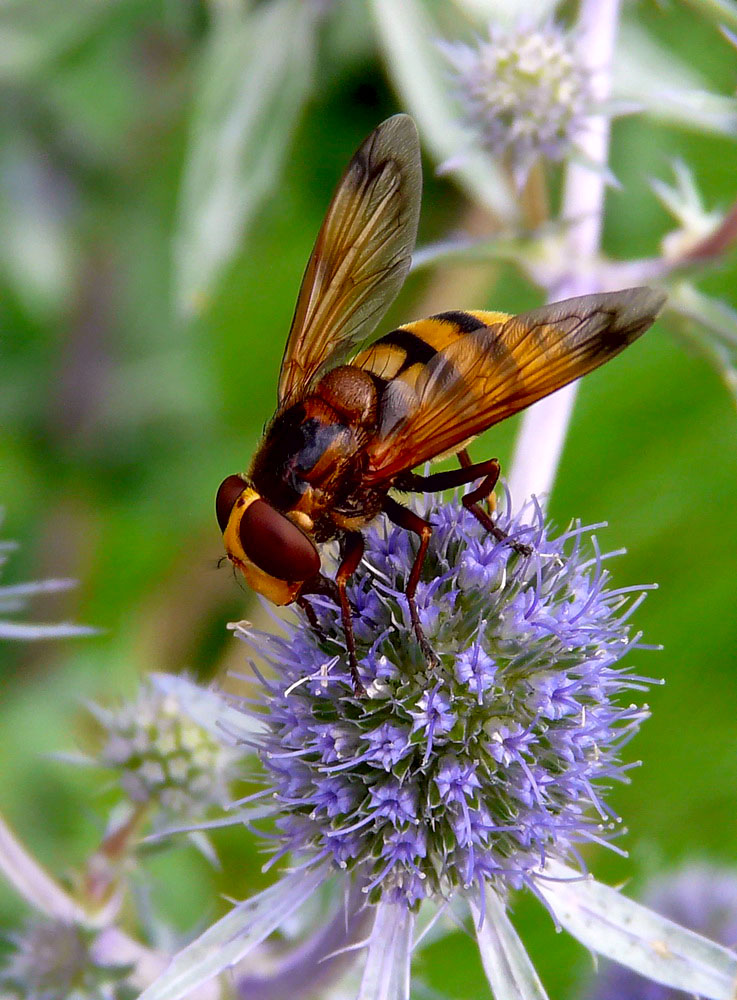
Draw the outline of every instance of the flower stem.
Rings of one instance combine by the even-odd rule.
[[[126,861],[134,847],[138,835],[149,808],[149,803],[139,804],[132,807],[122,820],[108,830],[98,849],[89,859],[85,876],[85,898],[91,906],[100,906],[116,891]]]
[[[567,166],[563,198],[562,215],[568,226],[564,255],[572,264],[568,275],[548,291],[550,301],[597,291],[595,272],[587,266],[597,253],[600,245],[606,185],[610,127],[608,116],[602,114],[588,117],[576,138],[576,144],[591,165],[572,161]],[[553,487],[577,392],[577,384],[573,383],[534,405],[525,415],[517,440],[509,478],[510,493],[520,505],[532,494],[547,495]],[[582,0],[578,22],[578,51],[582,61],[590,73],[594,101],[603,103],[609,98],[611,87],[611,71],[619,14],[619,0]]]

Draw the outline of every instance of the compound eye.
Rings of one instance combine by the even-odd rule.
[[[246,481],[240,475],[231,475],[221,483],[216,496],[216,512],[218,523],[222,533],[226,530],[233,507],[238,498],[247,487]]]
[[[260,498],[252,502],[244,512],[240,525],[240,539],[245,553],[252,562],[269,575],[281,580],[306,581],[320,570],[320,557],[312,541],[291,521]]]

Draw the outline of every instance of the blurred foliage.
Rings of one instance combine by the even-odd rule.
[[[85,742],[80,700],[132,692],[137,677],[155,668],[210,676],[241,660],[225,621],[259,614],[258,606],[218,561],[222,548],[212,509],[215,490],[226,474],[245,468],[274,402],[277,371],[299,281],[333,186],[358,142],[379,120],[402,108],[391,90],[367,2],[244,4],[187,0],[72,0],[61,6],[14,0],[0,9],[0,499],[6,510],[3,535],[22,542],[4,580],[74,576],[80,587],[37,604],[38,618],[71,618],[103,629],[98,638],[0,648],[0,726],[3,736],[0,807],[44,863],[60,873],[81,862],[100,836],[96,782],[42,755]],[[609,520],[602,545],[630,550],[612,566],[617,583],[659,582],[636,619],[649,641],[664,643],[664,653],[641,654],[641,672],[668,680],[652,694],[653,716],[630,752],[645,763],[613,797],[631,831],[623,842],[633,861],[602,852],[590,859],[598,875],[614,880],[641,876],[694,850],[736,864],[737,725],[735,554],[737,550],[737,421],[728,393],[706,361],[660,322],[639,344],[583,384],[550,513],[557,522]],[[669,113],[658,127],[637,115],[615,123],[612,168],[622,187],[610,190],[604,248],[616,258],[655,254],[670,222],[649,188],[650,177],[667,177],[674,157],[691,166],[707,205],[727,207],[737,195],[734,144],[722,134],[680,130]],[[215,913],[214,891],[237,898],[264,884],[254,840],[244,829],[216,836],[224,868],[213,877],[188,848],[157,862],[152,890],[182,930]],[[649,32],[662,53],[687,66],[715,93],[734,93],[737,56],[698,5],[644,3],[627,5],[628,32]],[[524,309],[540,298],[509,266],[456,262],[412,277],[391,316],[398,323],[445,307]],[[517,921],[551,997],[566,997],[585,956],[523,899]],[[475,993],[481,977],[473,943],[456,934],[419,958],[427,981],[453,998]],[[421,242],[439,239],[475,220],[462,192],[427,163]],[[229,91],[216,77],[219,60],[238,60],[270,90],[272,104],[241,108],[234,119],[220,103]],[[701,282],[703,294],[736,308],[737,264],[734,253]],[[474,444],[473,455],[509,457],[515,427],[511,421]],[[219,202],[207,203],[207,144],[221,143]],[[207,237],[212,207],[228,221],[222,250]],[[1,886],[0,923],[16,920],[21,905]],[[275,85],[274,68],[269,59],[290,61],[288,88]],[[257,193],[237,189],[241,170],[249,171]],[[196,316],[182,314],[182,301],[199,306]],[[199,238],[205,257],[186,256]],[[265,40],[254,47],[255,24]]]

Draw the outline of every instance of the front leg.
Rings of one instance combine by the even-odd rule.
[[[304,587],[295,599],[295,601],[300,608],[305,614],[311,627],[321,641],[326,638],[312,604],[306,599]]]
[[[356,651],[350,604],[346,590],[346,584],[355,571],[363,555],[364,544],[362,535],[357,532],[346,533],[341,540],[341,562],[334,581],[320,573],[303,585],[296,600],[299,605],[307,613],[308,619],[321,637],[323,634],[313,610],[305,598],[311,594],[328,596],[341,609],[341,617],[349,660],[349,666],[356,696],[365,696],[366,692],[358,671]]]
[[[393,523],[418,535],[420,539],[420,545],[412,567],[408,583],[405,592],[408,602],[411,620],[418,643],[430,667],[435,668],[439,664],[439,660],[424,634],[419,618],[415,597],[432,530],[431,524],[412,511],[402,506],[388,496],[383,501],[382,509]]]
[[[366,691],[361,680],[358,669],[351,607],[347,596],[346,585],[360,563],[364,550],[364,538],[359,532],[348,532],[341,539],[340,545],[342,560],[336,575],[336,582],[339,598],[343,628],[348,652],[350,669],[353,682],[354,692],[357,697],[366,696]]]

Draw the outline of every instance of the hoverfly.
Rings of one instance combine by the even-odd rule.
[[[428,492],[479,482],[461,501],[490,533],[504,537],[480,502],[492,493],[500,472],[496,459],[472,463],[465,448],[476,435],[606,362],[642,334],[653,322],[665,299],[661,293],[644,287],[572,298],[516,316],[496,312],[448,311],[398,328],[348,358],[370,335],[398,293],[408,272],[417,232],[422,186],[419,140],[412,118],[398,114],[379,125],[356,151],[332,199],[304,274],[281,366],[277,408],[247,473],[228,476],[217,491],[216,511],[228,556],[252,588],[279,606],[297,601],[317,629],[317,619],[307,599],[310,594],[328,594],[339,604],[355,693],[364,693],[357,662],[347,584],[364,554],[361,529],[381,513],[420,538],[405,594],[414,633],[428,662],[437,662],[419,623],[415,595],[432,530],[431,524],[390,496],[389,491]],[[334,581],[322,574],[318,544],[335,539],[339,541],[341,560]],[[457,454],[461,468],[424,476],[411,471],[418,465],[448,454]]]

